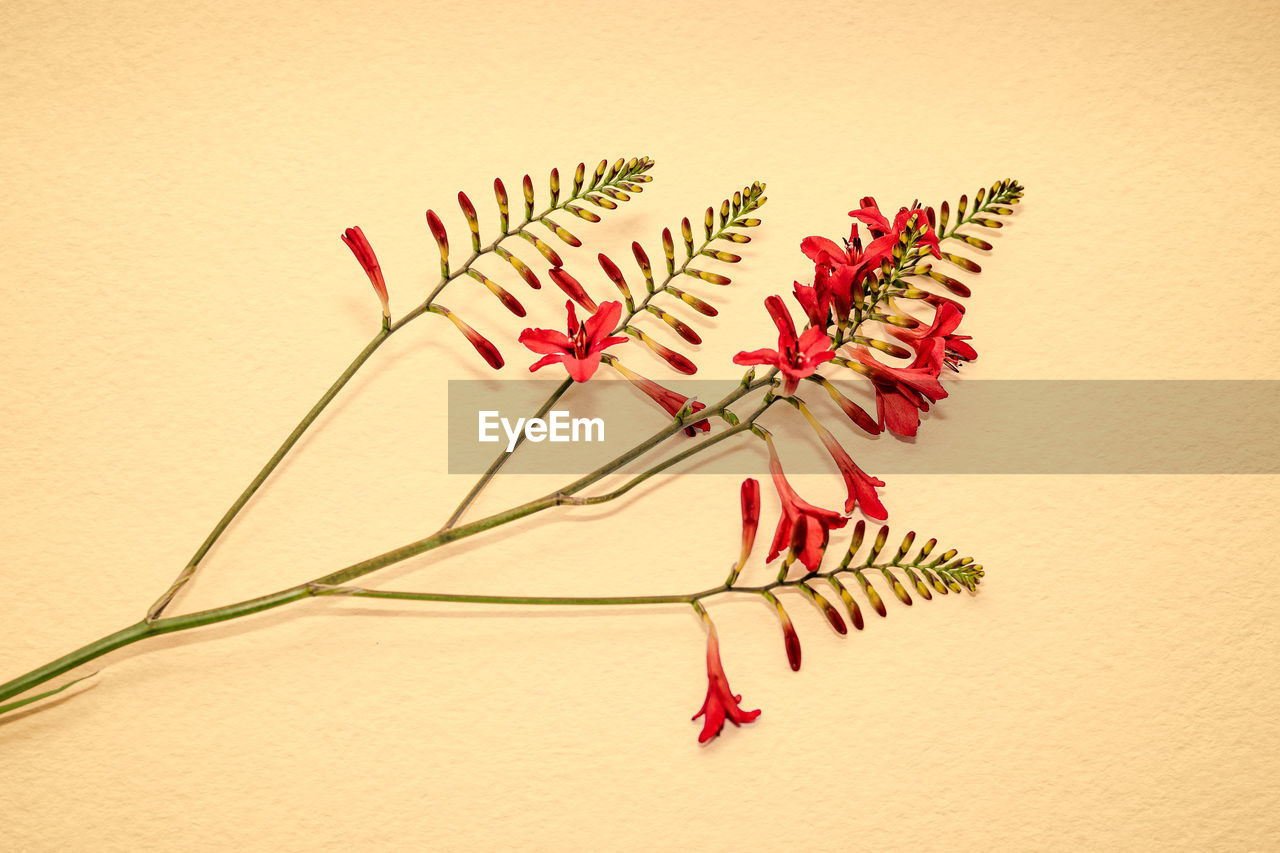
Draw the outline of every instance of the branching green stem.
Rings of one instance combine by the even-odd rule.
[[[491,253],[505,241],[518,236],[536,222],[542,222],[552,213],[581,198],[593,188],[583,188],[534,216],[527,216],[523,223],[502,233],[491,243],[472,253],[460,267],[442,276],[425,301],[392,324],[384,317],[379,332],[321,397],[299,423],[222,517],[172,583],[150,607],[145,618],[149,622],[157,619],[194,575],[201,562],[235,518],[305,433],[356,373],[391,335],[432,308],[436,299],[450,283],[467,273],[479,258]],[[599,186],[611,186],[630,177],[631,173],[624,171]]]
[[[345,585],[350,581],[406,559],[557,506],[593,505],[618,499],[653,476],[742,432],[764,433],[755,422],[778,399],[775,395],[776,368],[757,380],[751,374],[721,401],[697,412],[687,412],[644,441],[593,472],[547,495],[463,525],[456,522],[497,471],[508,453],[498,458],[442,528],[432,535],[294,587],[236,603],[174,617],[163,617],[162,611],[191,576],[210,548],[292,447],[349,380],[391,334],[428,309],[447,283],[463,274],[478,257],[492,250],[503,240],[582,195],[577,192],[567,200],[514,229],[472,255],[462,267],[443,279],[423,304],[393,324],[385,325],[300,423],[219,522],[179,576],[143,619],[0,686],[0,704],[102,655],[149,638],[236,619],[314,597],[331,595],[406,600],[532,605],[636,605],[687,603],[704,615],[701,600],[728,593],[754,594],[776,602],[773,592],[816,578],[829,578],[846,571],[859,575],[868,569],[912,571],[895,563],[847,567],[847,560],[831,572],[806,573],[802,578],[787,580],[785,570],[773,583],[752,587],[722,585],[697,592],[678,595],[610,597],[546,597],[467,595],[370,590]],[[578,494],[648,452],[691,424],[725,414],[731,404],[762,388],[766,395],[751,414],[722,432],[702,440],[653,465],[614,490],[591,497]],[[835,347],[847,342],[907,268],[920,257],[909,249],[854,323],[836,333]],[[70,683],[25,699],[0,705],[0,714],[66,690]],[[543,414],[572,384],[565,382],[544,405]],[[929,566],[940,576],[956,580],[949,567],[935,568],[937,561]],[[940,239],[948,239],[980,210],[976,210]],[[648,297],[627,320],[649,303]],[[991,198],[981,211],[998,202]]]

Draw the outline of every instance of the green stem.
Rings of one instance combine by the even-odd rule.
[[[443,275],[425,301],[394,323],[384,317],[379,332],[313,406],[222,517],[172,583],[147,611],[146,622],[157,620],[179,592],[193,577],[199,565],[231,523],[305,433],[356,373],[392,334],[431,309],[435,300],[450,283],[468,272],[477,259],[492,252],[507,239],[521,235],[533,222],[542,222],[552,213],[582,198],[588,190],[582,190],[549,207],[536,216],[530,216],[514,229],[503,232],[492,243],[473,252],[460,268]],[[624,170],[600,186],[610,186],[630,178],[636,172]]]
[[[469,523],[442,529],[432,535],[344,568],[306,583],[274,593],[237,603],[181,616],[144,620],[105,637],[0,686],[0,701],[17,695],[111,651],[153,636],[186,630],[238,618],[322,594],[332,594],[327,589],[458,540],[501,526],[552,507],[588,502],[571,495],[620,468],[649,448],[690,423],[714,416],[731,403],[769,380],[761,380],[751,386],[740,387],[715,406],[690,414],[657,433],[637,449],[621,455],[591,474],[555,492]],[[734,428],[702,441],[678,455],[678,459],[665,460],[608,499],[619,496],[645,479],[741,430]],[[749,420],[742,427],[749,428]]]
[[[191,579],[200,563],[234,519],[308,429],[355,374],[390,336],[392,329],[382,327],[377,334],[313,406],[221,518],[171,585],[152,605],[145,618],[149,622],[157,619],[183,586]]]
[[[453,526],[503,466],[511,455],[524,443],[526,433],[522,430],[516,438],[515,445],[509,450],[501,451],[448,518],[444,526],[448,528]],[[573,378],[566,378],[555,390],[532,417],[536,419],[544,417],[555,403],[567,392],[574,382]]]

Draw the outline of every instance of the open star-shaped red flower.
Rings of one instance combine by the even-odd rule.
[[[518,341],[536,353],[543,354],[542,358],[530,366],[531,373],[549,364],[562,363],[571,377],[578,382],[587,382],[598,369],[604,349],[619,343],[624,343],[629,339],[619,336],[610,336],[621,315],[622,305],[618,301],[602,302],[593,314],[580,324],[572,301],[566,301],[568,320],[568,334],[555,330],[528,328],[520,334]]]
[[[829,337],[823,328],[812,326],[798,336],[790,313],[780,297],[771,294],[764,302],[779,331],[778,350],[764,349],[737,353],[733,358],[734,363],[740,365],[775,365],[784,376],[783,397],[794,393],[800,380],[815,373],[821,364],[835,357]]]

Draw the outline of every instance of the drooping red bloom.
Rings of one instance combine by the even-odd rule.
[[[773,561],[785,548],[811,572],[818,571],[832,529],[842,528],[849,520],[839,513],[814,506],[801,499],[786,479],[772,441],[768,441],[771,474],[781,502],[781,514],[766,562]]]
[[[852,513],[856,506],[860,504],[864,513],[870,518],[882,521],[887,518],[887,513],[877,493],[876,489],[885,485],[884,481],[867,474],[856,465],[848,453],[830,431],[817,420],[807,408],[800,404],[799,409],[816,433],[838,467],[847,488],[847,497],[844,509],[845,514]]]
[[[597,370],[604,350],[608,347],[628,341],[626,337],[610,336],[620,317],[622,308],[621,303],[614,301],[602,303],[593,314],[580,324],[576,315],[572,301],[566,301],[568,321],[568,334],[555,330],[529,328],[521,332],[518,341],[533,351],[545,355],[530,367],[531,372],[549,364],[562,363],[572,378],[578,382],[587,382]]]
[[[742,697],[732,692],[720,659],[718,639],[714,626],[707,619],[707,650],[706,657],[708,681],[707,695],[701,708],[691,719],[705,716],[703,728],[698,739],[699,743],[707,743],[721,732],[727,719],[736,726],[754,721],[762,714],[759,709],[747,711],[739,707]]]
[[[657,403],[674,418],[688,403],[689,398],[665,387],[632,371],[615,358],[610,357],[607,362],[624,377]],[[706,420],[702,420],[685,427],[684,432],[692,437],[700,430],[707,433],[710,429],[710,423]],[[695,413],[706,408],[705,404],[695,401],[690,408]]]
[[[878,420],[882,428],[887,428],[892,434],[902,437],[916,436],[919,425],[919,412],[928,411],[930,400],[935,402],[948,396],[938,379],[940,365],[933,362],[940,361],[941,340],[934,338],[935,346],[916,359],[911,366],[900,368],[890,367],[875,359],[865,347],[853,347],[852,354],[875,386]]]
[[[815,373],[821,364],[835,357],[830,340],[824,328],[812,326],[798,337],[791,315],[780,297],[771,294],[764,302],[779,331],[778,350],[764,349],[740,352],[733,357],[733,363],[740,365],[766,365],[776,366],[784,376],[783,396],[789,396],[794,393],[800,380]]]
[[[366,273],[381,303],[384,317],[390,318],[388,290],[376,256],[361,228],[357,226],[346,230],[342,236],[342,240],[351,250]]]
[[[908,330],[895,327],[888,328],[891,334],[908,344],[914,349],[921,364],[912,366],[922,366],[933,362],[938,356],[938,342],[941,341],[942,361],[956,369],[959,361],[974,361],[978,354],[968,342],[971,336],[955,335],[954,332],[963,318],[963,312],[952,303],[942,303],[936,309],[934,319],[930,326]]]

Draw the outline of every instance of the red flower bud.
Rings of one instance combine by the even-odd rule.
[[[631,299],[631,294],[629,288],[621,271],[613,261],[601,252],[598,256],[598,262],[606,274],[627,300]]]
[[[446,229],[437,214],[432,210],[426,211],[426,217],[429,228],[438,246],[441,258],[442,275],[447,277],[448,273],[449,244]]]
[[[562,268],[557,267],[550,270],[549,274],[554,282],[571,298],[586,310],[594,313],[598,309],[598,304],[592,300],[578,280]]]
[[[472,242],[474,251],[478,252],[480,248],[479,231],[479,224],[475,208],[465,193],[460,191],[458,194],[458,202],[466,220],[471,233]]]
[[[642,271],[647,283],[647,288],[651,293],[654,288],[654,282],[651,264],[647,254],[638,242],[632,242],[633,254]]]
[[[743,526],[742,543],[742,563],[746,560],[752,550],[758,527],[761,505],[760,489],[759,482],[752,478],[747,478],[741,485],[740,496]]]
[[[691,360],[656,341],[643,332],[636,330],[640,340],[678,372],[688,375],[696,374],[697,368]]]
[[[375,254],[360,227],[357,226],[346,230],[342,236],[342,240],[351,250],[366,273],[381,303],[383,316],[390,318],[389,299],[385,281]]]
[[[771,594],[767,594],[767,597],[775,607],[784,637],[784,644],[789,664],[793,671],[798,671],[801,666],[801,646],[792,621],[779,600]]]
[[[476,350],[493,369],[500,369],[504,364],[504,360],[497,348],[488,340],[446,308],[439,306],[433,306],[432,310],[445,316],[460,330]]]
[[[632,371],[620,363],[615,357],[609,360],[611,366],[674,417],[684,408],[689,398],[665,387]],[[684,432],[691,437],[699,430],[706,432],[710,431],[710,422],[703,420],[685,427]],[[691,412],[696,412],[706,408],[705,404],[695,401],[691,407]]]

